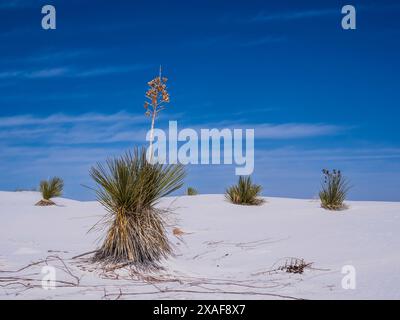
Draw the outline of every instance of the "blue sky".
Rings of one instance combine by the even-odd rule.
[[[400,93],[400,18],[400,5],[395,1],[154,1],[61,1],[1,0],[0,12],[0,190],[36,187],[41,179],[56,175],[62,176],[66,182],[65,196],[78,199],[93,199],[93,193],[81,185],[93,185],[87,173],[91,165],[143,143],[149,122],[142,112],[147,81],[156,76],[160,63],[168,80],[171,103],[157,121],[158,127],[165,127],[169,120],[178,120],[178,127],[233,127],[256,128],[256,158],[254,180],[264,186],[264,196],[315,197],[319,188],[322,168],[340,168],[352,183],[350,198],[358,200],[400,200],[400,134],[398,125]],[[196,187],[201,193],[221,193],[237,179],[231,166],[190,166],[187,184]],[[52,3],[57,8],[57,30],[44,31],[41,27],[41,6]],[[357,9],[357,30],[341,29],[341,7],[352,3]]]

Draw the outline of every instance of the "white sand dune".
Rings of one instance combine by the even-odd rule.
[[[170,238],[174,246],[175,256],[162,263],[166,270],[146,275],[125,269],[103,271],[98,265],[91,264],[87,256],[71,259],[76,255],[95,250],[102,235],[100,231],[87,232],[104,214],[103,208],[96,202],[82,202],[60,198],[54,199],[58,206],[48,207],[34,207],[41,195],[34,192],[0,192],[0,299],[229,299],[400,299],[400,203],[380,202],[347,202],[350,209],[340,212],[329,212],[320,208],[318,201],[280,198],[266,198],[267,202],[259,207],[238,206],[227,203],[222,195],[208,195],[173,197],[163,199],[159,206],[175,208],[175,214],[168,217]],[[313,264],[301,274],[295,274],[279,271],[268,272],[285,264],[289,257],[301,258]],[[354,266],[356,273],[356,289],[342,289],[342,268],[345,264]],[[56,288],[51,290],[42,289],[43,267],[47,265],[56,268]],[[171,230],[177,226],[186,234],[176,237]]]

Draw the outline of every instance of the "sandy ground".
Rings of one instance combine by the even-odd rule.
[[[82,202],[60,198],[54,199],[58,206],[48,207],[34,207],[41,195],[34,192],[0,192],[0,299],[400,299],[400,203],[380,202],[347,202],[350,209],[340,212],[331,212],[321,209],[317,201],[279,198],[266,198],[266,203],[258,207],[239,206],[228,203],[222,195],[205,195],[164,198],[158,206],[175,210],[175,214],[169,216],[169,236],[174,247],[175,256],[163,262],[164,270],[149,274],[140,273],[128,268],[106,270],[89,262],[90,255],[74,258],[78,255],[95,250],[103,234],[99,231],[87,232],[105,214],[103,209],[97,202]],[[302,274],[289,273],[278,269],[288,263],[295,262],[295,258],[311,263]],[[55,289],[47,288],[53,284],[43,280],[55,270]],[[350,282],[343,281],[342,267],[350,265],[346,279],[351,278]],[[177,226],[185,233],[176,237],[171,230]],[[355,284],[355,289],[347,289],[342,286],[342,282]]]

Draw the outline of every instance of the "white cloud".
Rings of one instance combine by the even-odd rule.
[[[3,149],[6,153],[9,146],[21,145],[34,145],[61,146],[86,144],[107,144],[123,142],[141,141],[145,141],[146,132],[148,128],[148,119],[145,118],[144,114],[136,115],[125,112],[120,112],[112,114],[88,113],[77,115],[54,114],[46,117],[42,117],[29,115],[24,115],[0,118],[0,142],[6,145]]]
[[[65,67],[61,67],[59,68],[48,68],[31,71],[20,70],[8,71],[0,73],[0,79],[7,79],[24,78],[28,79],[45,78],[50,78],[63,76],[69,73],[69,69]]]
[[[0,139],[12,144],[19,143],[36,143],[54,145],[93,144],[106,144],[122,142],[140,141],[144,142],[149,125],[148,120],[143,114],[133,114],[121,111],[113,114],[87,113],[75,115],[69,115],[60,113],[42,117],[30,115],[20,115],[8,117],[0,117]],[[292,140],[340,134],[348,128],[324,124],[309,124],[297,123],[271,124],[233,123],[225,121],[217,123],[208,123],[184,126],[178,122],[178,130],[189,127],[195,130],[216,128],[221,130],[225,128],[232,129],[255,129],[255,139],[262,140]],[[169,130],[167,126],[157,126],[162,129]]]
[[[260,38],[252,40],[242,43],[241,46],[246,47],[250,47],[259,46],[272,43],[276,43],[283,42],[287,40],[285,37],[279,36],[269,36]]]
[[[265,14],[267,13],[262,12],[257,15],[249,20],[249,22],[261,22],[276,21],[285,20],[283,21],[292,20],[303,19],[307,18],[338,14],[336,15],[341,15],[341,6],[336,9],[331,9],[309,10],[297,11],[278,13],[271,13]]]
[[[332,135],[337,134],[344,131],[345,128],[333,125],[319,124],[288,123],[286,124],[260,124],[254,125],[256,138],[273,139],[290,139],[305,138],[310,137]]]
[[[362,161],[369,162],[367,161],[394,159],[400,158],[400,148],[378,147],[368,147],[351,146],[344,148],[312,148],[308,149],[296,147],[283,147],[271,149],[257,150],[257,159],[261,162],[265,162],[270,161],[302,163],[305,162],[341,162],[348,161],[353,162]]]
[[[113,66],[100,68],[85,70],[87,71],[77,72],[73,76],[80,77],[86,77],[101,76],[111,74],[117,74],[130,72],[149,68],[152,66],[137,64],[139,65],[121,66]]]
[[[0,9],[6,9],[20,7],[22,4],[23,6],[23,1],[19,0],[3,0],[1,4],[0,2]]]
[[[85,122],[89,123],[92,122],[97,123],[124,122],[137,123],[142,122],[145,120],[143,115],[136,115],[121,111],[113,114],[87,113],[82,114],[78,115],[54,114],[46,117],[42,117],[29,115],[20,115],[8,117],[0,117],[0,127],[20,126],[35,125],[45,125],[68,124],[84,123]]]
[[[108,66],[100,68],[86,69],[81,70],[81,69],[64,66],[62,67],[48,68],[33,70],[17,70],[5,71],[0,74],[0,79],[34,79],[43,78],[66,77],[75,78],[92,77],[126,73],[146,69],[151,67],[150,65],[138,64],[130,65]]]
[[[47,78],[58,77],[67,74],[69,70],[66,68],[53,68],[49,69],[45,69],[28,73],[24,73],[25,77],[34,79],[37,78]]]
[[[15,9],[22,8],[33,7],[37,5],[37,0],[1,0],[0,7],[0,9]]]
[[[0,75],[0,79],[15,78],[20,76],[24,74],[22,71],[9,71],[5,72],[1,72]]]
[[[340,134],[349,129],[350,128],[326,124],[300,123],[284,123],[280,124],[266,123],[235,123],[224,121],[222,122],[203,124],[190,127],[196,130],[211,128],[216,128],[220,129],[224,128],[235,129],[255,129],[255,139],[297,139]],[[178,124],[178,129],[184,128],[182,127]]]

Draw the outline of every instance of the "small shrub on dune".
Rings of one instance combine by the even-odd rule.
[[[107,263],[129,263],[141,269],[150,269],[157,268],[160,260],[167,257],[172,251],[165,231],[165,223],[163,217],[165,210],[155,208],[156,203],[163,197],[180,188],[183,184],[183,179],[185,175],[184,167],[180,165],[171,165],[151,164],[146,160],[146,149],[135,149],[133,155],[129,152],[122,157],[108,160],[105,166],[99,164],[91,169],[90,174],[99,187],[96,191],[98,201],[105,207],[108,213],[104,218],[108,229],[104,242],[93,258],[97,261]]]
[[[252,183],[250,176],[246,177],[240,176],[239,179],[238,184],[230,187],[226,191],[225,197],[231,202],[235,204],[246,205],[260,205],[265,201],[259,197],[262,190],[262,186],[258,185]]]
[[[348,192],[349,188],[347,181],[342,175],[340,170],[333,170],[331,171],[324,169],[322,171],[324,178],[322,185],[322,189],[319,193],[319,197],[321,202],[321,207],[330,210],[341,210],[346,208],[344,201]]]
[[[46,206],[55,205],[55,203],[50,199],[52,198],[61,196],[63,190],[64,184],[62,179],[58,177],[54,177],[49,180],[44,180],[40,182],[40,186],[39,189],[42,194],[43,199],[36,203],[37,206]]]
[[[186,193],[186,194],[190,196],[197,195],[198,195],[198,191],[194,188],[190,187],[188,187]]]

